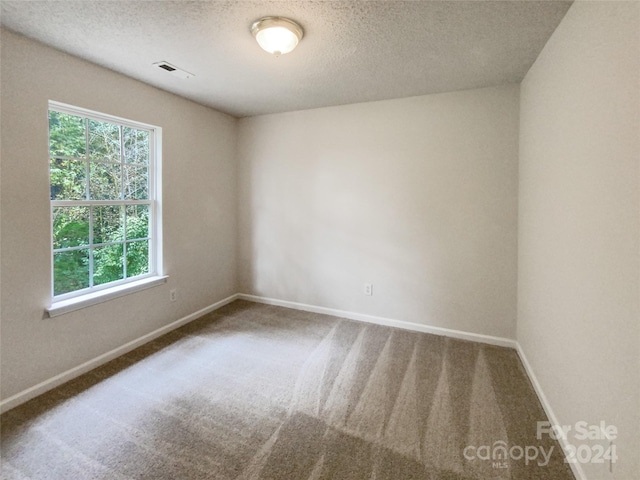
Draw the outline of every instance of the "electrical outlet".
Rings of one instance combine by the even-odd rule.
[[[170,300],[171,302],[175,302],[177,299],[177,290],[175,289],[171,289],[169,293],[170,293]]]
[[[373,285],[369,283],[365,283],[367,284],[364,284],[364,294],[368,296],[372,296],[373,294]]]

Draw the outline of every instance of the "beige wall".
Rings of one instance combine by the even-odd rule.
[[[519,215],[518,339],[560,423],[570,425],[582,420],[594,424],[605,421],[621,430],[617,442],[619,459],[612,475],[608,474],[608,464],[583,466],[589,479],[605,478],[632,479],[640,472],[640,326],[639,291],[640,212],[639,208],[640,108],[640,4],[636,2],[575,2],[521,85]]]
[[[1,112],[1,314],[2,399],[8,397],[226,297],[236,292],[236,185],[234,156],[236,140],[236,120],[230,117],[49,48],[6,31],[2,31]],[[54,100],[163,127],[164,264],[170,281],[164,285],[51,319],[44,314],[50,295],[50,241],[47,121],[47,100]],[[178,301],[169,304],[170,288],[178,288]]]
[[[239,251],[241,292],[481,334],[515,338],[516,295],[518,108],[519,88],[508,86],[255,117],[241,120],[239,135]],[[374,284],[374,296],[363,295],[365,282]]]

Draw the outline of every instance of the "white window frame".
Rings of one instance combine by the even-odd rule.
[[[122,127],[129,127],[149,132],[148,200],[72,200],[50,200],[51,296],[51,303],[47,311],[52,317],[161,284],[166,282],[167,276],[163,275],[162,254],[162,213],[161,204],[162,128],[155,126],[102,113],[54,101],[48,101],[47,116],[51,110],[94,120],[116,124]],[[90,287],[59,295],[54,295],[54,269],[53,208],[63,206],[128,205],[149,205],[149,230],[148,234],[149,250],[149,273],[120,280],[97,286],[93,285],[91,262],[92,255],[90,255]],[[88,247],[72,247],[71,250],[82,248],[94,248],[91,238]],[[48,145],[48,166],[51,158]],[[90,164],[90,159],[79,159]],[[85,181],[89,182],[88,174]]]

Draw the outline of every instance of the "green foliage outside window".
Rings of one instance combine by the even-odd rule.
[[[149,273],[149,218],[150,214],[148,169],[149,165],[149,132],[117,124],[95,120],[52,110],[49,114],[50,162],[50,180],[52,207],[54,296]],[[147,203],[126,204],[125,201],[142,201]],[[59,203],[67,201],[74,201],[73,205]]]

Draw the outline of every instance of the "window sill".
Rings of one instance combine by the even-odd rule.
[[[91,293],[74,298],[55,302],[46,310],[48,314],[51,318],[94,305],[116,298],[130,294],[166,283],[168,275],[156,276],[144,279],[107,289]]]

